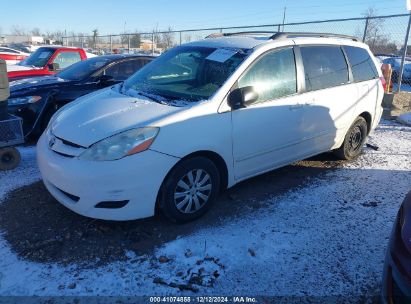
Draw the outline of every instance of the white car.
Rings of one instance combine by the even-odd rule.
[[[0,46],[0,59],[1,59],[5,60],[7,64],[16,64],[20,62],[29,56],[31,55],[28,53],[22,52],[22,51],[7,47]]]
[[[146,66],[123,83],[82,97],[64,107],[55,114],[37,144],[38,162],[45,186],[60,203],[78,213],[88,217],[111,220],[129,220],[153,216],[158,208],[173,221],[184,222],[198,218],[209,209],[220,191],[251,177],[323,152],[333,150],[343,159],[352,159],[360,154],[367,135],[378,125],[381,116],[384,87],[382,75],[367,46],[353,38],[335,35],[283,33],[271,35],[241,33],[206,39],[182,45],[168,51]]]

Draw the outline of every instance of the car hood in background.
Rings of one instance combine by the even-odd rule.
[[[173,113],[184,110],[184,107],[177,107],[160,104],[142,97],[132,97],[118,93],[117,88],[108,88],[87,95],[80,98],[64,107],[53,118],[51,128],[54,135],[60,138],[84,147],[88,147],[97,142],[103,139],[129,129],[140,127],[149,126],[153,123]]]
[[[64,83],[71,82],[55,76],[39,76],[41,77],[36,77],[28,78],[12,81],[10,83],[10,90],[11,94],[16,93],[18,92],[16,91],[27,90],[34,90],[48,86],[58,85],[62,83]]]
[[[7,65],[7,72],[11,72],[22,71],[30,70],[39,69],[39,68],[29,66],[17,65]]]

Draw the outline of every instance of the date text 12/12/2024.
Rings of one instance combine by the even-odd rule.
[[[258,303],[257,299],[254,297],[235,296],[231,297],[219,296],[198,296],[194,297],[186,296],[181,297],[175,296],[163,296],[159,297],[153,296],[155,297],[150,297],[150,303]]]

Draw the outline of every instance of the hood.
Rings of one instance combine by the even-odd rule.
[[[7,65],[7,72],[23,71],[36,69],[38,68],[28,66],[18,65]]]
[[[126,130],[139,127],[150,126],[155,122],[171,114],[185,110],[185,107],[176,107],[169,105],[163,105],[142,97],[132,97],[118,93],[118,88],[114,87],[100,90],[96,92],[86,95],[67,105],[58,112],[52,121],[51,129],[54,135],[60,138],[84,147],[88,147],[97,142],[105,138],[116,134]]]
[[[27,78],[19,80],[11,81],[10,84],[10,89],[11,93],[21,90],[25,90],[28,89],[33,90],[41,88],[45,86],[51,86],[58,85],[60,84],[69,82],[70,81],[54,76],[43,76],[39,77],[35,77]]]

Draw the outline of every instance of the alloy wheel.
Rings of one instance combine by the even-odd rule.
[[[185,213],[192,213],[196,212],[204,206],[208,201],[211,193],[212,187],[212,183],[210,175],[206,171],[202,169],[195,169],[190,171],[181,178],[178,182],[174,192],[174,202],[176,207],[180,212]]]

